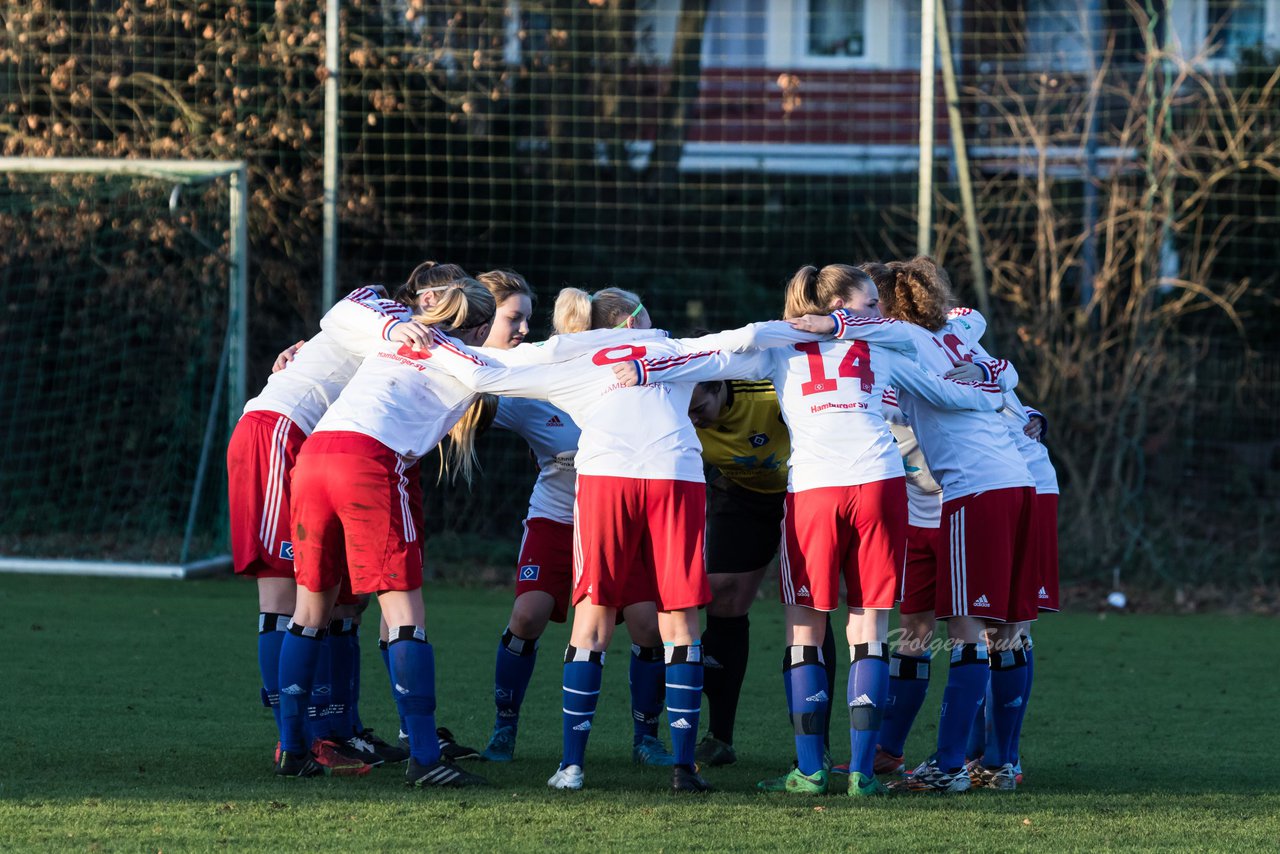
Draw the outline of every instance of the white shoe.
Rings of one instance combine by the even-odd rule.
[[[584,775],[582,768],[576,765],[570,765],[557,770],[547,782],[548,786],[556,789],[579,790],[583,787]]]

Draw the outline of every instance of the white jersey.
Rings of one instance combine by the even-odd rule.
[[[897,397],[899,406],[914,430],[934,478],[942,485],[944,501],[996,489],[1031,486],[1034,482],[1006,426],[1006,415],[968,410],[942,409],[900,385]],[[960,340],[943,342],[944,329],[936,335],[922,328],[911,326],[918,343],[917,361],[926,371],[942,376],[964,355],[947,348]],[[1007,379],[1015,375],[1006,362],[997,379]]]
[[[905,471],[907,492],[909,525],[922,528],[940,528],[942,500],[942,488],[932,476],[915,434],[898,407],[896,394],[892,388],[885,392],[882,410],[897,443]]]
[[[1016,384],[1016,373],[1005,361],[993,359],[978,340],[987,325],[982,315],[970,309],[955,309],[949,315],[943,330],[944,342],[950,347],[954,344],[946,336],[955,336],[963,342],[961,359],[981,364],[989,375],[996,372],[996,379],[1005,390],[1006,405],[1003,414],[1007,417],[1006,425],[1015,444],[1034,480],[1037,494],[1060,493],[1055,470],[1043,443],[1027,436],[1023,429],[1029,421],[1028,411],[1012,389]]]
[[[246,404],[243,412],[270,411],[287,417],[308,436],[326,411],[338,397],[356,371],[364,357],[399,323],[410,318],[410,311],[401,304],[381,298],[373,290],[362,288],[350,293],[330,310],[322,321],[322,331],[307,341],[285,368],[272,374],[260,394]],[[340,332],[336,335],[326,330],[326,325]]]
[[[540,470],[529,500],[528,518],[544,518],[567,524],[573,524],[573,508],[576,490],[575,457],[582,432],[569,415],[549,403],[537,400],[506,397],[499,399],[494,425],[515,432],[527,442],[537,461]]]
[[[316,426],[315,432],[352,432],[370,436],[397,453],[408,468],[435,448],[478,396],[439,367],[432,350],[415,351],[409,345],[392,342],[379,348],[362,362],[347,387]]]
[[[715,379],[767,379],[773,382],[791,438],[792,449],[787,489],[792,492],[835,486],[851,486],[904,476],[903,461],[880,408],[885,389],[893,383],[910,389],[941,407],[969,407],[993,412],[1002,404],[998,389],[991,383],[956,383],[925,373],[907,356],[862,339],[796,343],[743,354],[716,352],[684,352],[668,358],[644,358],[640,367],[643,381],[650,383],[685,383]],[[907,325],[892,320],[845,329],[847,334],[895,343],[912,340]]]
[[[701,447],[687,413],[693,388],[691,384],[625,387],[614,377],[613,363],[644,358],[652,349],[671,343],[661,331],[621,329],[577,333],[553,337],[557,361],[531,365],[519,346],[510,351],[467,348],[438,332],[439,346],[432,350],[443,366],[476,391],[546,400],[569,414],[582,430],[575,462],[577,472],[584,475],[703,482]],[[796,332],[788,325],[775,321],[696,340],[746,351],[772,334],[816,340],[819,336]],[[548,360],[545,346],[538,358]]]

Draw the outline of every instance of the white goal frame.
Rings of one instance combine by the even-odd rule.
[[[175,186],[192,186],[224,179],[228,180],[229,268],[229,311],[227,333],[202,447],[182,551],[178,563],[167,564],[66,559],[44,559],[0,556],[0,572],[135,578],[188,579],[223,573],[231,568],[231,556],[222,555],[196,561],[188,561],[188,550],[195,524],[201,488],[209,465],[218,421],[219,398],[225,393],[228,430],[234,427],[247,396],[248,214],[248,179],[246,161],[113,159],[109,158],[46,158],[0,157],[0,174],[85,174],[139,176],[172,181]]]

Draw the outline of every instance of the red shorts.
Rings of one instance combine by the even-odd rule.
[[[1037,493],[1033,500],[1033,533],[1031,546],[1035,553],[1038,566],[1039,586],[1036,593],[1039,611],[1057,612],[1060,608],[1059,593],[1058,505],[1060,496],[1056,493]]]
[[[938,560],[941,546],[940,528],[925,528],[912,525],[908,527],[907,556],[902,582],[900,600],[900,614],[910,614],[932,612],[935,607]]]
[[[422,587],[423,556],[417,523],[422,513],[422,492],[415,466],[407,469],[397,454],[370,436],[348,432],[324,432],[311,435],[299,453],[294,473],[292,513],[295,527],[295,574],[298,584],[316,593],[339,585],[344,576],[349,576],[352,590],[356,595],[390,590],[411,591]]]
[[[578,475],[575,505],[573,604],[588,598],[593,604],[617,608],[653,600],[663,612],[703,606],[711,599],[703,558],[706,503],[705,484],[696,482],[583,475]]]
[[[1016,487],[978,493],[943,502],[940,536],[946,538],[937,566],[936,617],[940,619],[956,616],[968,616],[995,621],[1016,622],[1035,619],[1037,614],[1036,595],[1039,585],[1037,563],[1030,547],[1031,520],[1034,491],[1031,487]]]
[[[231,542],[234,569],[236,573],[261,578],[294,578],[294,560],[290,518],[290,489],[292,472],[299,449],[306,438],[302,430],[287,417],[269,411],[253,411],[243,415],[235,427],[228,446],[227,455]]]
[[[839,605],[840,580],[843,575],[847,590],[846,605],[856,608],[888,609],[894,606],[907,551],[908,519],[905,478],[899,477],[858,485],[805,490],[786,494],[780,573],[781,596],[783,603],[801,605],[823,611],[834,611]]]
[[[554,602],[551,621],[562,623],[567,619],[570,595],[573,587],[573,525],[538,517],[524,519],[524,533],[519,554],[516,587],[516,598],[530,591],[539,591],[552,595]]]

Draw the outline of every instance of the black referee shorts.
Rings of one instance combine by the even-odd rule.
[[[781,539],[781,524],[783,519],[785,492],[761,493],[746,489],[727,481],[723,477],[707,485],[707,521],[704,551],[706,569],[709,574],[750,572],[766,566],[778,552]]]

